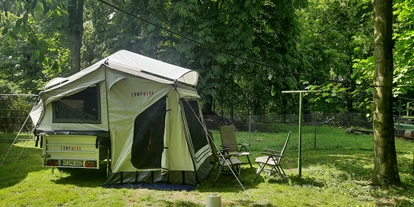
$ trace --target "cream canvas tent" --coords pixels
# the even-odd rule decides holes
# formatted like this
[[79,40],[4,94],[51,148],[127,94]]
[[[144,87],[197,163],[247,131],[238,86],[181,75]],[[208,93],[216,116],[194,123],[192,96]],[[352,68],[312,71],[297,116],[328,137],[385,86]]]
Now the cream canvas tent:
[[[104,146],[109,149],[110,167],[107,180],[107,184],[138,183],[165,183],[197,185],[204,181],[212,168],[210,160],[211,152],[206,134],[202,116],[198,101],[199,97],[195,88],[198,81],[198,73],[184,68],[169,64],[127,51],[121,50],[85,69],[67,78],[55,78],[48,83],[40,94],[41,102],[31,111],[31,118],[36,125],[35,134],[41,141],[43,149],[53,144],[49,140],[46,144],[46,138],[54,137],[57,143],[67,142],[58,139],[81,140],[83,135],[96,137],[96,148]],[[78,158],[70,158],[74,160],[79,159],[79,163],[62,158],[66,154],[52,155],[60,150],[82,150],[86,147],[61,144],[60,148],[43,152],[42,156],[45,161],[45,165],[68,167],[72,166],[86,167],[88,162]]]

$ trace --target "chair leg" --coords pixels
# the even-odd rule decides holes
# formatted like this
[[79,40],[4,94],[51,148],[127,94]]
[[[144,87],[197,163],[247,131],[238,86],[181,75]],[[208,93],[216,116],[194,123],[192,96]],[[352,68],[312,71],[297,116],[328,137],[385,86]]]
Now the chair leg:
[[220,175],[223,169],[222,166],[219,166],[218,173],[213,183],[212,187],[214,187],[218,178]]
[[281,175],[281,172],[277,165],[275,165],[274,167],[273,165],[274,176],[278,175],[277,174]]
[[236,174],[238,177],[240,175],[241,169],[241,165],[235,165],[233,168],[233,170]]
[[280,164],[278,165],[277,165],[279,169],[280,173],[282,177],[286,175],[284,170]]
[[255,182],[260,174],[263,170],[266,165],[263,163],[259,163],[259,167],[256,173],[256,176],[253,182]]
[[249,164],[251,168],[253,168],[249,157],[247,154],[247,159]]
[[[207,181],[209,179],[214,167],[216,166],[213,166],[209,172],[206,179]],[[215,164],[214,163],[214,165],[215,165]]]

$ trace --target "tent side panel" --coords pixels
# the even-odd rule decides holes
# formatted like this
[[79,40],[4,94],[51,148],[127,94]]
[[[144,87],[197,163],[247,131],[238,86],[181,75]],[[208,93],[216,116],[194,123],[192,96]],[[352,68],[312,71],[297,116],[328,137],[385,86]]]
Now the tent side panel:
[[[126,74],[121,74],[117,71],[107,70],[107,80],[111,80],[111,83],[106,85],[111,89],[107,88],[108,92],[108,108],[111,143],[111,168],[114,173],[123,172],[134,172],[137,170],[143,170],[154,169],[147,166],[140,169],[138,169],[131,163],[132,155],[132,148],[134,137],[134,124],[137,117],[138,116],[159,100],[167,95],[170,86],[152,81],[136,77]],[[162,149],[162,144],[160,148]]]
[[194,153],[194,158],[197,174],[201,182],[205,180],[208,176],[213,166],[211,162],[211,156],[212,154],[210,146],[208,142],[206,131],[207,129],[204,123],[199,105],[197,100],[190,100],[183,98],[179,101],[181,101],[184,112],[186,124],[189,134],[188,138],[192,148],[191,151],[195,152]]
[[179,95],[174,89],[170,88],[167,101],[167,108],[168,108],[166,124],[166,131],[164,139],[165,146],[164,144],[165,149],[163,155],[163,168],[165,168],[174,171],[193,171],[194,167],[193,163],[184,131],[184,127],[182,118],[181,113],[181,108],[179,104]]

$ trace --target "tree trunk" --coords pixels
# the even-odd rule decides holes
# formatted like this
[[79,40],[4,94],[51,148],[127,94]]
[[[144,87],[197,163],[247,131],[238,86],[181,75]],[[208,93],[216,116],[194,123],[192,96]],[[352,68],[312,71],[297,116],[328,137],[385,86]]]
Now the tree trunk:
[[71,62],[71,67],[70,74],[72,74],[76,73],[80,71],[80,66],[81,58],[80,53],[82,44],[83,22],[83,10],[84,0],[69,0],[68,8],[69,18],[68,34],[68,38],[70,42]]
[[392,112],[393,105],[392,100],[393,63],[393,57],[392,50],[393,46],[392,39],[392,0],[374,0],[373,4],[374,8],[374,42],[375,72],[374,79],[375,91],[373,97],[373,118],[374,140],[374,169],[372,177],[373,183],[381,186],[398,185],[400,184],[397,162],[393,126],[394,126]]

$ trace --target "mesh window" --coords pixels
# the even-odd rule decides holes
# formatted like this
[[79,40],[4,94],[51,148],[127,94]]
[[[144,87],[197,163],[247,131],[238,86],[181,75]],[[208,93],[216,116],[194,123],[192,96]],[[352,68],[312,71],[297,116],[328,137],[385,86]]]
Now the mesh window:
[[190,134],[194,149],[194,152],[196,152],[206,145],[208,144],[206,137],[205,131],[203,126],[201,122],[200,124],[201,118],[199,113],[199,109],[197,101],[192,100],[188,100],[188,103],[185,99],[181,99],[183,106]]
[[53,108],[53,122],[56,123],[100,123],[100,105],[99,90],[99,86],[92,86],[84,90],[72,95],[64,97],[61,99],[53,102],[52,106]]

